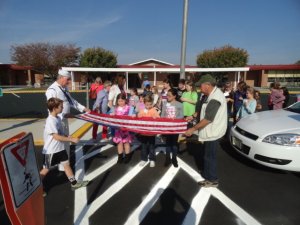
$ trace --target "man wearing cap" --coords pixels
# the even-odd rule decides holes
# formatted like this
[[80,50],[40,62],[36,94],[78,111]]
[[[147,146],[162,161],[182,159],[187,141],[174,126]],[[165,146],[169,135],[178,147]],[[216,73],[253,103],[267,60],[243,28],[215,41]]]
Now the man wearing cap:
[[207,74],[208,75],[203,75],[200,79],[195,85],[200,87],[202,93],[208,97],[203,103],[200,114],[200,120],[198,124],[191,128],[186,131],[185,136],[191,136],[196,130],[198,133],[198,141],[203,142],[204,158],[204,162],[202,175],[205,180],[197,183],[203,187],[218,187],[217,162],[216,153],[218,141],[225,134],[227,127],[227,104],[225,99],[224,94],[220,89],[216,87],[216,81],[211,75]]
[[[64,131],[65,135],[69,135],[69,131],[68,116],[70,113],[70,109],[71,107],[76,109],[81,112],[90,112],[90,109],[89,109],[82,105],[73,98],[70,94],[68,90],[68,85],[70,84],[71,80],[71,76],[69,72],[61,69],[58,72],[58,76],[56,81],[48,88],[45,94],[46,94],[47,101],[48,100],[53,97],[60,98],[63,102],[63,110],[61,114],[59,114],[60,118],[61,118]],[[65,146],[68,154],[69,154],[70,150],[70,144],[66,142]],[[63,167],[59,164],[59,170],[63,171]]]

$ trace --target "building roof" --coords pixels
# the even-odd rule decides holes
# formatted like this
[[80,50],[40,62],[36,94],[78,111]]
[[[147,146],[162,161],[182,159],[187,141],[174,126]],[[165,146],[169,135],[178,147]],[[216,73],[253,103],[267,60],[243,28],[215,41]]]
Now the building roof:
[[31,66],[22,66],[14,64],[0,64],[0,68],[6,69],[17,70],[32,70],[33,67]]
[[127,65],[131,66],[143,64],[148,64],[152,63],[157,64],[162,64],[171,66],[175,65],[164,61],[163,61],[152,58],[150,58],[145,60],[144,60],[129,64]]
[[[62,67],[62,69],[72,72],[124,72],[132,73],[149,72],[157,72],[176,73],[180,73],[180,68],[179,66],[163,67],[162,68],[158,67],[148,67],[142,66],[140,67],[134,66],[130,67],[116,68],[100,68],[80,67]],[[221,68],[206,68],[190,67],[186,67],[184,72],[192,72],[190,73],[197,72],[232,72],[245,71],[249,71],[249,67]]]
[[283,65],[250,65],[248,66],[250,71],[253,70],[300,70],[300,65],[296,64],[287,64]]

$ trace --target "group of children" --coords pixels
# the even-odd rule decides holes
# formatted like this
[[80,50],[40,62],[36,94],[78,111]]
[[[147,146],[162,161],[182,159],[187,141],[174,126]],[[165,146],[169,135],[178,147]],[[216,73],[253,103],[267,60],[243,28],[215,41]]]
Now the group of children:
[[[183,111],[182,104],[176,100],[177,93],[175,89],[169,89],[167,93],[167,100],[166,104],[163,104],[161,108],[156,107],[158,103],[155,103],[153,94],[141,95],[138,99],[135,90],[131,90],[131,96],[128,102],[125,94],[120,93],[117,97],[116,104],[111,114],[112,115],[127,115],[141,118],[142,117],[150,117],[155,119],[160,117],[171,118],[176,118],[180,119],[183,118]],[[133,139],[133,133],[119,129],[116,129],[113,141],[117,144],[118,154],[118,164],[123,162],[128,163],[130,159],[130,145]],[[141,143],[141,160],[140,165],[144,166],[149,159],[150,162],[150,167],[154,167],[156,159],[155,152],[155,135],[138,135]],[[165,166],[172,164],[176,167],[178,167],[177,157],[178,147],[178,134],[166,135],[166,157]]]
[[[189,114],[193,114],[195,109],[184,109],[184,105],[188,106],[195,105],[197,98],[192,87],[192,83],[187,84],[187,93],[182,97],[178,97],[178,90],[172,88],[169,81],[165,79],[163,91],[160,96],[156,87],[146,89],[143,94],[138,96],[137,90],[132,88],[129,99],[125,93],[119,93],[116,98],[116,105],[110,109],[107,107],[108,103],[108,94],[112,85],[110,81],[104,82],[102,90],[98,92],[93,108],[93,112],[103,113],[113,115],[127,115],[140,118],[145,117],[157,118],[161,117],[182,119]],[[62,111],[63,107],[63,102],[57,98],[50,98],[47,102],[47,107],[50,112],[45,124],[44,136],[45,144],[43,148],[44,159],[43,168],[40,173],[42,178],[44,178],[52,166],[62,163],[65,169],[65,173],[71,184],[71,188],[74,190],[78,188],[87,186],[90,181],[77,181],[71,168],[69,162],[69,157],[64,146],[64,142],[70,142],[77,143],[79,139],[64,135],[59,115]],[[118,159],[117,163],[129,163],[131,155],[130,145],[135,135],[131,132],[125,131],[121,129],[115,129],[112,140],[117,145]],[[141,146],[141,159],[140,166],[144,166],[150,160],[150,167],[155,167],[156,158],[155,149],[155,135],[139,135]],[[174,167],[178,167],[177,155],[178,149],[178,134],[165,135],[166,146],[166,151],[165,166],[169,166],[172,163]],[[107,128],[103,127],[102,136],[103,140],[107,138]],[[93,136],[97,134],[96,123],[93,130]]]

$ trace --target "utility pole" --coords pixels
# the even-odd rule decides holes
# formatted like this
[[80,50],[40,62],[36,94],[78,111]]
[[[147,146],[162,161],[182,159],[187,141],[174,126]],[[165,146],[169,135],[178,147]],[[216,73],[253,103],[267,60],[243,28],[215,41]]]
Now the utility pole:
[[185,73],[186,55],[186,42],[187,30],[187,26],[188,8],[188,4],[189,0],[184,0],[184,9],[183,16],[182,33],[181,51],[180,72],[180,79],[185,79]]

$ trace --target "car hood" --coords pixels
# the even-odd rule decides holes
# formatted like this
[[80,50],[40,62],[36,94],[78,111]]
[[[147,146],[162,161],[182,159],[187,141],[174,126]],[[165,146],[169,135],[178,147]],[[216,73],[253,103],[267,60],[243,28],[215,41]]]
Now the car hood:
[[256,135],[260,137],[271,134],[276,133],[291,132],[300,133],[300,114],[292,112],[282,109],[278,110],[274,110],[266,111],[255,113],[240,120],[236,125],[242,129],[248,132]]

